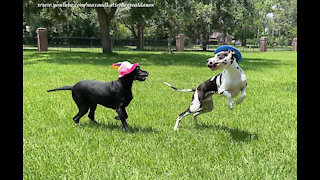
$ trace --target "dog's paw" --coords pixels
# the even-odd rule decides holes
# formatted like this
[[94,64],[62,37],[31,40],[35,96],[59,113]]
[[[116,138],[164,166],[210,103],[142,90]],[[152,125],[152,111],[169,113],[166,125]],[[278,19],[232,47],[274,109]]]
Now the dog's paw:
[[76,125],[79,125],[79,123],[80,125],[79,120],[73,120]]
[[124,131],[129,134],[133,134],[134,133],[130,131],[129,128],[123,128],[123,132]]
[[92,120],[90,121],[96,124],[98,123],[96,120]]
[[233,108],[233,101],[232,100],[228,100],[227,103],[228,106],[231,111]]
[[75,127],[82,127],[82,124],[78,123],[75,123]]
[[195,123],[195,126],[198,127],[202,127],[202,124],[198,122],[199,123]]
[[195,125],[198,126],[202,126],[202,125],[199,121],[195,121]]
[[247,95],[243,94],[237,99],[236,104],[238,104],[242,103],[246,96]]
[[175,126],[174,129],[174,131],[177,131],[178,129],[179,128]]
[[115,116],[117,117],[114,117],[114,119],[119,120],[121,120],[119,116]]
[[243,99],[239,99],[241,98],[237,99],[236,103],[237,105],[241,103],[242,103]]

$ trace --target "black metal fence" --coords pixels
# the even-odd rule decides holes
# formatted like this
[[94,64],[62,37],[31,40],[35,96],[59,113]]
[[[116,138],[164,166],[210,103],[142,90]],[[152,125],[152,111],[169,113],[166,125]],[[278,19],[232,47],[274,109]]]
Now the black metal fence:
[[[79,51],[102,52],[101,42],[100,38],[92,37],[66,37],[54,38],[48,37],[48,42],[49,50]],[[116,51],[138,50],[138,45],[140,42],[140,40],[134,39],[112,39],[112,49]],[[149,39],[145,38],[143,42],[143,51],[168,51],[168,40],[164,39]],[[229,44],[237,47],[240,51],[245,52],[259,52],[259,44],[258,42],[255,44],[248,44],[245,46],[240,46],[236,44]],[[30,36],[23,36],[23,48],[37,48],[37,38]],[[194,43],[190,41],[185,41],[185,51],[202,51],[202,46],[200,42]],[[292,50],[292,46],[272,46],[271,43],[268,47],[268,51],[272,51],[285,50],[289,51]],[[220,45],[209,42],[207,44],[207,51],[213,51]],[[174,51],[176,50],[176,43],[174,38],[171,42],[171,50]]]
[[[48,43],[49,49],[55,49],[73,51],[97,51],[102,52],[101,42],[100,38],[92,37],[79,37],[57,38],[52,38],[48,37]],[[126,50],[136,50],[140,40],[134,39],[112,39],[112,49],[117,51]],[[150,51],[164,51],[168,50],[168,40],[150,39],[145,39],[143,43],[143,50]],[[37,38],[35,37],[25,36],[27,37],[23,37],[23,44],[24,48],[37,48]],[[172,50],[175,50],[175,41],[172,41],[171,46],[172,44]]]

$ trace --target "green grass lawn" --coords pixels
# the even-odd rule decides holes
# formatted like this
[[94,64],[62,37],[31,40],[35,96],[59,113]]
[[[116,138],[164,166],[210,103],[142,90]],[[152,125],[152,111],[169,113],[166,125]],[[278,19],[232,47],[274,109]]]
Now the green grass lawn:
[[[213,95],[214,111],[198,116],[198,119],[204,126],[196,128],[191,115],[181,121],[178,132],[174,132],[173,128],[178,114],[184,111],[190,104],[192,93],[176,92],[162,83],[166,81],[180,88],[195,88],[201,83],[222,71],[213,72],[205,66],[206,59],[212,56],[213,52],[189,52],[169,54],[162,52],[118,51],[111,55],[94,52],[76,52],[58,51],[38,52],[34,50],[23,50],[23,179],[227,179],[297,179],[297,53],[292,51],[256,52],[242,54],[243,60],[240,64],[248,79],[247,96],[243,103],[235,106],[233,112],[228,109],[225,98],[218,95]],[[113,63],[126,60],[140,63],[142,69],[149,72],[149,76],[145,82],[135,82],[133,86],[133,99],[127,110],[129,116],[127,120],[129,127],[134,133],[130,134],[123,132],[121,122],[114,119],[116,112],[98,105],[96,112],[97,124],[92,123],[86,114],[80,121],[82,127],[75,126],[72,119],[78,110],[69,91],[45,92],[47,90],[67,85],[73,85],[79,81],[87,79],[106,81],[117,80],[118,72],[109,66]]]

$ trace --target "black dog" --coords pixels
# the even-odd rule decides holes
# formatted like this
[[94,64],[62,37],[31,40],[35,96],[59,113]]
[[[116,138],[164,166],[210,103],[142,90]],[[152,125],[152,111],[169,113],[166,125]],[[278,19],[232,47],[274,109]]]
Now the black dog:
[[60,90],[71,90],[73,98],[78,107],[79,111],[77,115],[72,120],[77,124],[79,124],[79,119],[88,112],[90,107],[90,111],[88,117],[94,122],[96,122],[94,115],[97,105],[98,104],[105,106],[105,107],[115,109],[118,115],[114,119],[121,120],[123,127],[126,132],[130,132],[126,120],[128,117],[127,113],[125,109],[129,104],[133,98],[131,89],[134,80],[145,81],[147,76],[148,76],[148,72],[140,69],[140,66],[136,66],[134,70],[120,78],[116,81],[108,82],[103,82],[91,80],[85,80],[79,82],[73,86],[66,86],[59,88],[46,91],[49,92]]

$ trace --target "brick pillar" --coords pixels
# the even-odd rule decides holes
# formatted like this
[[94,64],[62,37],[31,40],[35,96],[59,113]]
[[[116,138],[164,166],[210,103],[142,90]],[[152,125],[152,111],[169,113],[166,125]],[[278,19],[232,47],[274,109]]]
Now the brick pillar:
[[180,52],[183,52],[184,50],[184,34],[178,34],[176,37],[176,50]]
[[292,46],[292,50],[295,51],[297,51],[297,38],[293,38]]
[[267,37],[261,37],[260,40],[260,51],[263,52],[267,52],[267,46],[268,42]]
[[47,30],[46,28],[37,28],[36,33],[37,31],[37,39],[38,47],[38,51],[47,51],[48,49],[48,45]]
[[229,43],[233,42],[232,41],[232,37],[230,36],[228,36],[226,41]]

